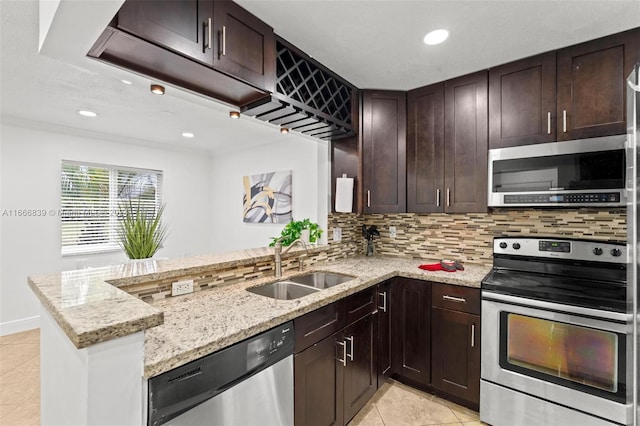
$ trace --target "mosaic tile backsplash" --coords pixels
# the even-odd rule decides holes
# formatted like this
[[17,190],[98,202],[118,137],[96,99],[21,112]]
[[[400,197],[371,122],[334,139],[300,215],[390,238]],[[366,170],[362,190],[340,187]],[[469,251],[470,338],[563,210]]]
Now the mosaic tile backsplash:
[[[456,259],[467,263],[488,265],[492,263],[492,241],[494,236],[530,236],[563,237],[626,242],[626,210],[579,209],[575,210],[539,210],[529,209],[515,210],[497,209],[490,213],[450,214],[439,213],[427,214],[404,213],[400,214],[374,214],[359,216],[352,213],[331,213],[328,219],[328,237],[331,247],[329,258],[334,258],[364,253],[364,240],[361,234],[362,225],[377,225],[382,237],[375,239],[376,253],[383,255],[418,258],[425,257],[435,257]],[[339,243],[333,242],[333,227],[341,227],[343,240]],[[396,226],[396,238],[390,238],[389,226]]]
[[[504,235],[556,236],[601,240],[626,241],[626,211],[589,209],[571,210],[527,210],[498,210],[485,214],[474,213],[470,214],[375,214],[360,216],[354,213],[329,213],[327,231],[328,247],[305,259],[307,265],[364,254],[365,250],[365,241],[362,236],[362,225],[376,225],[382,235],[374,241],[377,255],[417,258],[449,258],[472,264],[492,265],[492,237]],[[257,278],[273,276],[274,265],[272,259],[249,265],[237,266],[220,269],[214,267],[209,271],[179,278],[194,280],[194,291],[201,291]],[[177,277],[169,279],[129,285],[119,288],[149,303],[171,296],[171,284]],[[297,255],[283,258],[283,271],[295,271],[299,265]],[[341,227],[342,238],[340,242],[332,241],[335,227]],[[389,226],[396,226],[396,238],[390,238]]]

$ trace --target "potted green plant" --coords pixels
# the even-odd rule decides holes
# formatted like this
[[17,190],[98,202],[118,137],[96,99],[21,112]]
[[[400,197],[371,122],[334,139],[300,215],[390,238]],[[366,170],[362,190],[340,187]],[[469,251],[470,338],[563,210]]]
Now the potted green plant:
[[165,205],[160,206],[157,210],[144,205],[139,198],[136,203],[129,199],[119,204],[121,216],[118,221],[117,232],[120,246],[122,247],[129,259],[144,259],[151,258],[161,247],[167,236],[167,227],[162,221],[162,216],[164,211]]
[[279,239],[283,246],[287,246],[297,239],[301,239],[304,230],[309,230],[309,242],[313,244],[318,242],[323,232],[317,223],[311,222],[309,218],[299,221],[292,220],[283,228],[279,237],[272,237],[272,242],[268,245],[272,248]]

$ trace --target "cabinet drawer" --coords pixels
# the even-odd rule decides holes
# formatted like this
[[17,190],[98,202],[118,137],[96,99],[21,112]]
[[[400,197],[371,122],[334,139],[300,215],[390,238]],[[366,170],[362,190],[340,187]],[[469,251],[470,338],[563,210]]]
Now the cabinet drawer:
[[432,306],[450,310],[480,315],[480,289],[461,286],[434,283],[432,286]]
[[299,352],[340,330],[344,327],[345,323],[344,316],[344,299],[323,307],[302,316],[294,320],[295,346],[295,353]]
[[362,318],[376,310],[376,285],[370,288],[359,292],[346,298],[345,301],[345,324],[350,324]]

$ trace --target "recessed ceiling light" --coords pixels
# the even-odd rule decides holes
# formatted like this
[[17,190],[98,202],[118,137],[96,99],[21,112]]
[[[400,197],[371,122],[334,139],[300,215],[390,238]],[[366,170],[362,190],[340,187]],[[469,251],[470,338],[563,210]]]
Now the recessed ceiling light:
[[449,34],[448,30],[442,29],[438,29],[428,33],[424,38],[424,43],[428,45],[434,45],[439,44],[443,42],[448,38]]
[[193,138],[195,135],[193,133],[189,132],[183,132],[182,135],[183,137],[188,138]]
[[287,134],[289,133],[289,129],[285,127],[281,127],[280,130],[281,133],[283,134]]
[[95,117],[98,115],[95,112],[86,110],[79,110],[76,112],[80,115],[87,117]]
[[238,111],[230,111],[229,114],[230,118],[235,119],[241,118],[240,117],[240,112]]
[[165,91],[165,89],[163,86],[155,84],[152,84],[150,87],[151,92],[158,95],[164,95]]
[[125,79],[121,79],[121,82],[124,84],[128,85],[132,85],[133,83],[130,81]]

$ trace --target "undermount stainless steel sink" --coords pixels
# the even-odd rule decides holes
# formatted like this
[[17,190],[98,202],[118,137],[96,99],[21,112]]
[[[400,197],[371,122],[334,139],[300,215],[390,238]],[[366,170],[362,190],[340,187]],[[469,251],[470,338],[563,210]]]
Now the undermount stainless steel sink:
[[328,272],[323,272],[319,271],[297,276],[291,277],[288,279],[293,282],[305,285],[318,289],[324,289],[332,287],[354,279],[355,277],[343,274]]
[[288,281],[279,281],[276,282],[259,286],[247,288],[249,292],[274,299],[283,300],[293,300],[320,291],[320,289],[294,282]]
[[313,272],[302,275],[291,277],[286,280],[271,283],[259,286],[247,288],[249,292],[274,299],[283,300],[291,300],[306,296],[317,292],[354,279],[356,277],[342,274],[327,272]]

